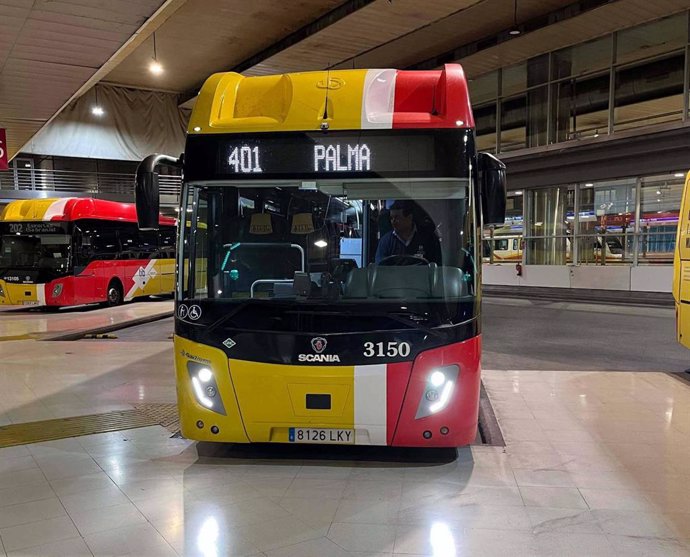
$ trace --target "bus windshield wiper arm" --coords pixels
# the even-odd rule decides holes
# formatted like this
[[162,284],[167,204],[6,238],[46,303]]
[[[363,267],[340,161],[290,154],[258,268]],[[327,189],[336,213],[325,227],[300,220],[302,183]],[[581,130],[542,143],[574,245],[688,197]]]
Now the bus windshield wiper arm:
[[208,332],[212,331],[217,327],[221,325],[231,319],[237,314],[248,306],[252,304],[253,300],[248,300],[237,304],[230,312],[225,315],[221,317],[211,324],[208,328]]
[[419,323],[423,320],[427,320],[427,318],[416,313],[394,312],[388,312],[383,315],[398,322],[411,326],[434,336],[442,338],[445,336],[442,333],[435,329]]

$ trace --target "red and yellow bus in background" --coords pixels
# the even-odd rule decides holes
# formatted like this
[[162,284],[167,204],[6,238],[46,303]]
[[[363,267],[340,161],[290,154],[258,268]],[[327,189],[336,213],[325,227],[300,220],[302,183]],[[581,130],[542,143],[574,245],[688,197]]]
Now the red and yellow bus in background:
[[65,306],[98,303],[116,305],[140,296],[172,294],[174,290],[176,219],[159,215],[159,231],[139,231],[136,222],[135,205],[88,198],[63,198],[11,201],[0,213],[0,305]]
[[176,297],[175,360],[181,429],[187,439],[226,442],[330,443],[430,447],[454,447],[472,442],[476,436],[480,385],[481,225],[505,222],[505,166],[489,154],[476,152],[473,119],[464,71],[452,63],[440,71],[338,70],[255,77],[229,73],[212,75],[201,89],[191,117],[183,162],[160,154],[145,158],[137,172],[137,210],[142,230],[158,228],[157,166],[163,163],[184,167]]

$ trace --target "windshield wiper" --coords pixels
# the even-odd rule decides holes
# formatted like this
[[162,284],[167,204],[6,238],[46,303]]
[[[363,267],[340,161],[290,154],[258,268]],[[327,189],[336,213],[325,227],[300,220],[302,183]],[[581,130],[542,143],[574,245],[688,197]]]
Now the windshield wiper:
[[219,326],[230,320],[241,311],[250,305],[256,300],[251,299],[243,302],[239,303],[227,314],[223,316],[218,319],[207,328],[209,333]]
[[428,317],[412,312],[388,312],[383,314],[381,314],[393,320],[420,330],[437,337],[444,338],[443,334],[434,328],[421,324],[422,321],[428,321]]

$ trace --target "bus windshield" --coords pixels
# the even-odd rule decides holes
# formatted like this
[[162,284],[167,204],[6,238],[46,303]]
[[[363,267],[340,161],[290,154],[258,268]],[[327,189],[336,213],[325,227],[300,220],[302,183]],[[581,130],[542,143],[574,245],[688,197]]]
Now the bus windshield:
[[44,233],[31,234],[16,233],[0,235],[0,268],[43,270],[59,275],[66,274],[69,268],[69,263],[71,240],[71,236],[63,233]]
[[250,306],[266,318],[285,311],[343,312],[347,315],[360,316],[396,313],[433,327],[458,323],[474,316],[476,285],[474,222],[469,181],[459,178],[354,180],[348,183],[331,180],[300,182],[234,182],[230,185],[191,185],[187,191],[183,276],[183,299],[215,299]]

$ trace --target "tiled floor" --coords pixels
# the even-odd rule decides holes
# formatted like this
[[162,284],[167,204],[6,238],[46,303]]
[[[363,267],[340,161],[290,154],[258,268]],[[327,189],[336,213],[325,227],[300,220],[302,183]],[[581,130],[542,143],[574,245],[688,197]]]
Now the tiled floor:
[[[663,374],[590,373],[489,371],[483,375],[507,441],[507,447],[476,447],[460,449],[456,462],[442,464],[282,461],[198,457],[195,443],[171,438],[164,428],[154,427],[0,450],[0,539],[7,555],[252,555],[310,557],[380,555],[690,555],[690,487],[688,427],[690,423],[690,388]],[[610,421],[616,411],[627,418]]]
[[[640,556],[690,555],[690,387],[667,375],[656,373],[485,370],[484,379],[508,446],[461,448],[455,461],[441,464],[265,459],[199,456],[195,443],[172,438],[166,429],[153,427],[0,450],[0,556],[155,555],[303,557],[552,555],[557,556],[625,555]],[[91,410],[101,411],[138,402],[172,402],[175,398],[169,342],[86,343],[39,342],[30,340],[0,343],[0,415],[11,421]]]
[[53,313],[34,310],[25,311],[19,306],[5,306],[0,311],[0,341],[25,337],[29,338],[43,338],[79,330],[87,330],[121,323],[144,317],[167,314],[173,311],[173,301],[160,299],[143,302],[128,303],[114,308],[101,308],[94,306],[64,309]]

